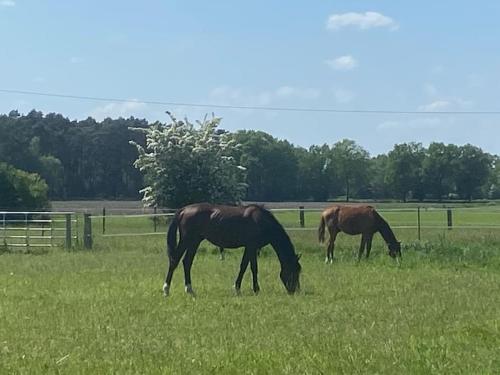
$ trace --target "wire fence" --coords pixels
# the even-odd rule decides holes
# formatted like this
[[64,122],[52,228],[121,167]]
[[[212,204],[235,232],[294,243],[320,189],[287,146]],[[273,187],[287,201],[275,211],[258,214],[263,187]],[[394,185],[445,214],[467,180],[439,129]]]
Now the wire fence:
[[[421,241],[424,230],[456,230],[479,229],[500,230],[500,210],[495,208],[452,208],[430,207],[417,207],[413,208],[385,208],[377,209],[388,221],[393,229],[414,230],[416,239]],[[169,221],[174,214],[170,209],[169,212],[132,214],[109,214],[104,208],[102,214],[89,216],[93,222],[89,227],[95,231],[92,236],[106,238],[129,237],[141,237],[165,235]],[[270,209],[287,231],[316,231],[323,208],[306,208],[301,206],[293,208],[278,208]]]
[[[103,207],[100,215],[93,215],[89,213],[79,214],[72,212],[16,212],[0,211],[0,239],[5,247],[12,248],[20,247],[25,248],[63,246],[69,249],[81,239],[85,248],[93,248],[94,239],[164,236],[171,219],[175,214],[172,210],[151,208],[150,212],[130,213],[120,213]],[[500,234],[500,210],[496,207],[445,208],[441,207],[414,207],[410,208],[378,208],[377,210],[390,224],[394,230],[412,231],[412,239],[421,240],[427,232],[435,230],[448,231],[487,230]],[[276,208],[270,209],[287,231],[297,233],[317,230],[321,213],[325,208],[308,208],[300,207]]]

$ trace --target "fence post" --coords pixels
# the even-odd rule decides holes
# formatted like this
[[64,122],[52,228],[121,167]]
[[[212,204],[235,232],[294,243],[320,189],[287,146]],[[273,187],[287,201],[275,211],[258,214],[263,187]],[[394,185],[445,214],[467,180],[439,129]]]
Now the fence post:
[[54,245],[54,226],[53,217],[51,214],[50,219],[50,246],[53,247]]
[[7,246],[7,241],[6,224],[6,214],[4,211],[3,216],[3,242],[4,246]]
[[85,212],[84,217],[84,248],[89,249],[93,248],[92,247],[92,230],[91,219],[91,215]]
[[157,218],[156,213],[157,215],[157,208],[155,205],[154,210],[153,222],[154,224],[154,232],[157,232]]
[[29,250],[29,243],[30,245],[29,236],[29,226],[28,213],[25,213],[25,221],[26,229],[25,227],[26,233],[25,231],[26,248],[28,252]]
[[304,207],[305,206],[299,206],[299,217],[300,227],[303,228],[305,227]]
[[452,228],[452,211],[451,209],[447,209],[447,220],[448,230],[451,230]]
[[105,215],[106,217],[106,211],[105,207],[103,207],[102,212],[102,232],[103,236],[105,234],[106,224],[106,220]]
[[70,249],[72,245],[72,237],[71,214],[65,214],[66,229],[65,244],[66,249]]
[[421,220],[420,211],[420,207],[417,207],[417,219],[418,235],[418,239],[420,242],[421,238]]
[[78,213],[75,213],[75,230],[76,244],[78,245],[80,244],[79,229],[79,224]]

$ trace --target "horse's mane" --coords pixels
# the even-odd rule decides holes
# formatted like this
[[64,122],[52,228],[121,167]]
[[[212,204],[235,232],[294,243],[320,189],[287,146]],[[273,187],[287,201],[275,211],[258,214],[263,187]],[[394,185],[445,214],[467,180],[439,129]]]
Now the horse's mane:
[[381,235],[386,243],[392,243],[397,242],[397,240],[394,234],[394,233],[385,219],[376,211],[375,212],[374,210],[377,221],[378,228]]
[[270,233],[271,238],[273,239],[271,244],[274,246],[275,244],[279,249],[286,250],[278,252],[278,257],[282,260],[288,262],[295,259],[296,256],[293,244],[288,234],[284,228],[281,224],[276,218],[270,210],[266,209],[263,205],[255,204],[251,204],[247,206],[257,208],[262,215],[265,219],[272,233]]

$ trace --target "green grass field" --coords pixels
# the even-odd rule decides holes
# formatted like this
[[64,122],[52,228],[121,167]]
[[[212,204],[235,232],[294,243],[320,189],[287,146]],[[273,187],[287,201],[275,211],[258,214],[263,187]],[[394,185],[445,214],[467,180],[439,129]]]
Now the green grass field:
[[[259,279],[262,291],[257,297],[251,291],[250,272],[245,276],[241,297],[234,296],[231,288],[239,266],[241,250],[228,250],[226,261],[219,261],[215,247],[203,242],[192,271],[196,300],[184,294],[182,268],[175,273],[170,297],[164,299],[161,290],[166,264],[164,235],[139,237],[101,237],[102,221],[94,220],[95,249],[66,251],[58,248],[28,253],[4,251],[0,258],[0,374],[23,373],[229,373],[261,374],[274,373],[312,374],[347,373],[492,374],[500,372],[500,228],[442,230],[446,223],[446,212],[430,210],[421,212],[423,224],[435,222],[422,230],[422,241],[416,241],[416,229],[399,228],[394,231],[404,244],[402,266],[398,268],[388,256],[380,235],[375,236],[371,260],[354,261],[360,237],[338,236],[334,265],[324,265],[324,247],[317,244],[315,230],[290,230],[291,237],[302,257],[303,272],[301,294],[288,296],[278,277],[279,264],[271,249],[267,247],[259,259]],[[500,210],[484,208],[454,212],[454,225],[500,224]],[[108,218],[106,233],[149,232],[152,228],[151,219],[132,219]],[[415,225],[416,220],[414,212],[381,212],[393,226]],[[281,212],[276,214],[286,227],[298,227],[297,212]],[[318,213],[307,212],[306,227],[317,227]]]

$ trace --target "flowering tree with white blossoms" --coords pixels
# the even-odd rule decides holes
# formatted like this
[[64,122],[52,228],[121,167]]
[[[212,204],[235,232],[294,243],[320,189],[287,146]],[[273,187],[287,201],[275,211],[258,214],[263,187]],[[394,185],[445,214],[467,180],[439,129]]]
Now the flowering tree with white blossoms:
[[143,172],[147,186],[142,190],[144,205],[177,208],[194,202],[228,203],[237,203],[244,197],[247,185],[245,183],[245,168],[238,165],[230,155],[232,149],[239,146],[233,138],[231,134],[218,128],[221,118],[214,117],[201,121],[197,121],[197,125],[191,123],[186,119],[181,122],[168,112],[171,120],[171,124],[161,124],[157,123],[147,128],[140,128],[134,129],[146,133],[146,147],[131,141],[137,148],[139,156],[133,165]]

